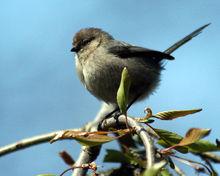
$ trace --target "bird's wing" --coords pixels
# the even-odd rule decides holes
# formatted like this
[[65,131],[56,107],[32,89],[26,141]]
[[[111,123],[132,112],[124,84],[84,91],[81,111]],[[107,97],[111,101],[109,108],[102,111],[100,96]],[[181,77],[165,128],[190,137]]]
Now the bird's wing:
[[173,60],[175,58],[169,54],[153,50],[141,47],[130,45],[123,42],[119,42],[121,43],[117,43],[117,45],[112,46],[108,48],[109,52],[120,57],[121,58],[125,58],[138,57],[143,58],[154,59],[154,60],[159,62],[160,61],[163,59]]
[[174,44],[163,52],[161,52],[149,49],[131,45],[127,44],[128,43],[120,42],[118,40],[117,44],[115,43],[110,47],[109,48],[109,52],[122,58],[134,57],[151,58],[157,61],[161,61],[163,59],[173,60],[174,58],[174,57],[170,55],[170,54],[183,45],[201,33],[203,29],[210,25],[210,23],[205,25],[197,29],[185,37]]

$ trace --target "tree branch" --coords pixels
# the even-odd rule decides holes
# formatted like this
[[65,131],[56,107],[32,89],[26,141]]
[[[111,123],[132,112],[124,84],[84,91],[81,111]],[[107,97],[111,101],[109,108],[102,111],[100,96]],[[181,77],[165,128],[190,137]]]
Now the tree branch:
[[[147,131],[138,123],[132,118],[131,117],[127,117],[128,123],[129,126],[135,129],[136,133],[139,135],[143,142],[144,146],[146,150],[147,165],[146,168],[150,168],[154,163],[154,159],[155,159],[153,143]],[[74,164],[77,166],[84,164],[93,162],[99,154],[99,152],[101,148],[101,146],[96,146],[98,147],[82,147],[82,150],[78,159],[76,163]],[[117,119],[113,117],[106,119],[102,122],[100,126],[100,130],[108,130],[109,128],[113,128],[118,126],[119,125],[125,125],[126,123],[126,117],[123,115],[122,115],[117,118]],[[77,175],[85,176],[87,172],[88,169],[76,168],[78,169],[74,169],[72,176],[79,176]],[[94,126],[91,130],[92,131],[98,127]]]
[[[48,142],[56,136],[56,134],[61,132],[62,130],[58,131],[57,131],[32,137],[28,138],[22,140],[0,148],[0,156],[1,156],[20,150],[36,145],[43,143]],[[154,155],[153,143],[147,131],[138,123],[133,119],[127,116],[128,120],[128,125],[133,128],[134,128],[137,134],[139,135],[143,142],[144,146],[146,150],[147,165],[146,168],[148,168],[152,166],[153,165],[155,156]],[[82,150],[78,159],[75,164],[75,165],[79,166],[83,164],[90,163],[96,159],[99,154],[101,147],[102,146],[97,146],[95,147],[82,147]],[[106,119],[102,122],[100,127],[102,131],[111,127],[115,127],[120,124],[125,125],[126,123],[126,116],[122,115],[116,119],[112,117],[113,118]],[[82,176],[86,174],[87,170],[88,169],[74,169],[73,176],[82,175]],[[97,126],[95,124],[94,126],[90,126],[90,130],[88,131],[95,131],[97,130]],[[81,131],[85,129],[86,128],[83,128],[79,129],[74,129],[80,131]],[[97,117],[96,119],[96,123],[98,121]]]
[[[48,142],[55,137],[57,133],[59,133],[64,130],[60,130],[58,131],[52,132],[35,136],[29,138],[23,139],[14,143],[1,147],[0,148],[0,157],[10,153],[14,152],[30,147],[34,146],[39,144]],[[81,129],[71,129],[77,131],[82,131],[83,128],[79,128]]]
[[[145,148],[146,152],[147,165],[146,168],[150,168],[154,163],[155,155],[153,144],[153,142],[151,139],[151,138],[145,128],[144,128],[132,118],[131,117],[127,117],[128,123],[129,126],[135,129],[136,132],[142,140],[143,143]],[[111,127],[115,127],[120,124],[126,124],[126,118],[123,114],[116,119],[114,118],[105,119],[101,125],[101,129],[107,129]]]
[[[91,147],[87,147],[83,146],[81,149],[81,151],[78,159],[74,165],[75,166],[80,166],[84,164],[87,164],[92,162],[96,159],[99,154],[101,149],[101,145],[99,146]],[[88,170],[87,168],[78,168],[74,169],[72,176],[85,176]]]
[[[97,146],[95,147],[82,147],[81,150],[80,154],[75,164],[73,165],[78,166],[79,166],[83,164],[87,164],[93,162],[97,157],[98,156],[101,149],[101,146]],[[114,110],[114,106],[110,105],[112,104],[107,104],[103,102],[99,111],[96,116],[94,120],[88,123],[85,128],[85,131],[97,131],[98,129],[99,124],[103,121],[107,114]],[[72,176],[83,176],[87,174],[88,169],[77,168],[73,170]]]
[[7,154],[20,150],[36,145],[43,143],[48,142],[53,138],[55,137],[56,133],[61,132],[59,131],[55,131],[57,132],[53,132],[45,134],[39,135],[24,139],[20,141],[4,146],[0,148],[0,157]]

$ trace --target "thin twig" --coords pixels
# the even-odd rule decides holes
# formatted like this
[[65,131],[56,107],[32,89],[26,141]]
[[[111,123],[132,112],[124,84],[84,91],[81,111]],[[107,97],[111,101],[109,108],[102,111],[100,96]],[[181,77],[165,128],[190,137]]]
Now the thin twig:
[[[69,168],[63,171],[59,176],[62,176],[69,171],[75,169],[72,167],[70,168]],[[76,166],[76,168],[77,168],[77,167]]]
[[97,171],[97,165],[94,163],[89,163],[87,164],[83,164],[79,166],[75,166],[75,165],[70,168],[67,169],[60,174],[60,176],[62,176],[67,172],[71,170],[82,168],[80,169],[87,169],[85,170],[91,169],[93,171],[93,175],[96,176],[97,176],[96,169]]
[[[185,158],[174,155],[171,155],[171,157],[175,158],[175,159],[180,161],[181,162],[186,164],[192,167],[196,165],[193,164],[196,164],[198,166],[199,165],[206,169],[211,176],[212,174],[212,172],[209,167],[202,163],[195,161]],[[197,169],[197,168],[194,167],[194,169],[198,170]]]
[[185,174],[175,163],[174,165],[175,167],[174,168],[175,172],[180,176],[185,176]]
[[220,156],[214,153],[208,152],[204,152],[206,153],[192,153],[199,156],[203,158],[209,159],[211,161],[215,163],[220,163]]

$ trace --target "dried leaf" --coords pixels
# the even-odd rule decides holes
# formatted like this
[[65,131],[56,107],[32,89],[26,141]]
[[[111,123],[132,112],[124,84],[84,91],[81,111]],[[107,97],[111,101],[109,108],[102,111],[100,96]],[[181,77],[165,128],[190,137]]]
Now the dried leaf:
[[84,136],[88,135],[88,132],[84,132],[71,130],[65,130],[58,132],[54,138],[49,142],[52,143],[58,140],[67,139],[73,139],[77,136]]
[[165,161],[161,161],[161,162],[155,164],[150,168],[144,171],[145,172],[141,175],[144,176],[157,176],[160,171],[166,164],[166,162]]
[[61,151],[63,152],[59,152],[59,154],[60,156],[67,165],[72,166],[75,162],[69,153],[65,151]]
[[121,76],[121,80],[120,85],[117,92],[117,102],[120,109],[121,113],[126,114],[128,101],[128,97],[130,85],[131,84],[130,80],[130,76],[129,76],[127,68],[125,67],[122,72]]
[[[64,131],[57,133],[57,135],[50,141],[51,143],[56,141],[58,140],[69,139],[73,139],[77,141],[81,144],[87,146],[95,146],[100,145],[104,143],[106,143],[119,138],[123,136],[128,133],[129,133],[129,130],[127,129],[123,130],[111,131],[102,131],[88,132],[84,132],[69,130]],[[108,134],[112,134],[113,133],[117,133],[119,136],[116,137],[108,136]]]
[[[167,148],[162,150],[161,152],[163,153],[167,153],[170,152],[171,149],[176,149],[178,147],[185,147],[191,145],[189,144],[193,144],[200,140],[202,138],[206,136],[210,133],[211,130],[209,129],[192,128],[190,128],[192,129],[188,130],[184,138],[182,138],[182,139],[179,143],[172,145],[171,146]],[[164,138],[163,139],[164,141]],[[165,140],[166,142],[166,139]]]
[[199,153],[216,151],[220,151],[220,147],[217,146],[217,145],[206,140],[199,140],[191,144],[185,146],[177,147],[176,145],[180,143],[180,142],[183,138],[183,137],[177,134],[166,130],[158,129],[154,129],[155,131],[161,138],[162,139],[158,140],[158,144],[162,146],[167,148],[170,147],[174,146],[173,150],[174,149],[182,153],[192,152],[195,153]]
[[180,142],[180,143],[176,145],[180,146],[184,146],[192,144],[196,142],[202,138],[203,138],[208,135],[209,135],[209,134],[211,130],[209,129],[193,128],[192,128],[188,130],[185,136]]
[[160,112],[154,115],[153,116],[153,117],[163,120],[171,120],[175,119],[179,117],[181,117],[192,114],[196,113],[201,111],[203,109],[194,109],[190,110],[172,110],[168,111]]

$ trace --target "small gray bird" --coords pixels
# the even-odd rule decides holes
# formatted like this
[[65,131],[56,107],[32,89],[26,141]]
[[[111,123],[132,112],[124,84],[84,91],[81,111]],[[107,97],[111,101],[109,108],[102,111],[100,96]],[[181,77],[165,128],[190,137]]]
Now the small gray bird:
[[116,40],[108,33],[98,28],[85,28],[76,33],[73,39],[73,47],[71,51],[76,53],[75,58],[77,73],[82,83],[92,95],[108,104],[110,104],[117,108],[116,94],[119,87],[122,71],[125,66],[127,68],[131,79],[131,84],[129,92],[128,103],[131,104],[135,101],[138,101],[143,99],[150,95],[156,88],[159,85],[161,73],[163,69],[163,60],[172,60],[175,58],[169,54],[200,33],[208,24],[201,27],[170,47],[166,51],[162,52],[136,46],[120,41]]

